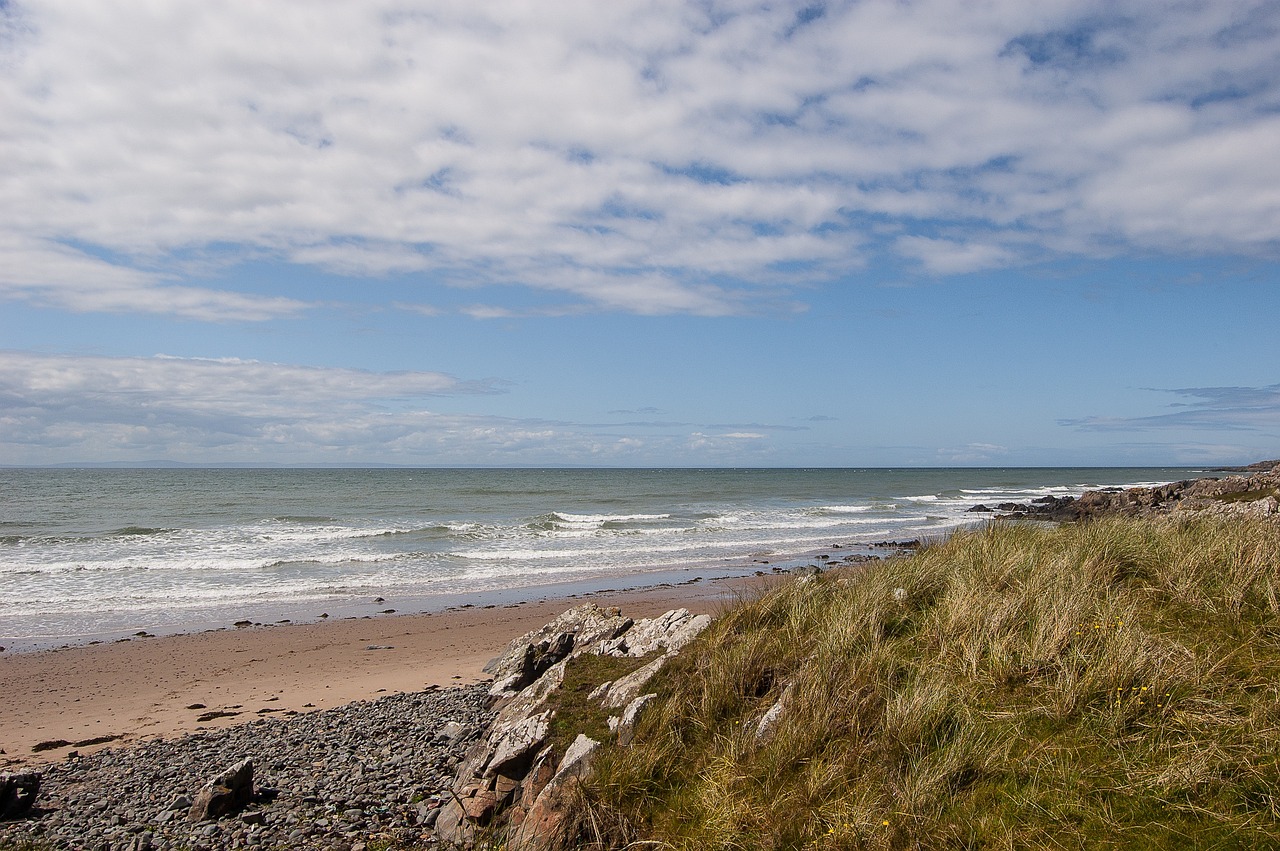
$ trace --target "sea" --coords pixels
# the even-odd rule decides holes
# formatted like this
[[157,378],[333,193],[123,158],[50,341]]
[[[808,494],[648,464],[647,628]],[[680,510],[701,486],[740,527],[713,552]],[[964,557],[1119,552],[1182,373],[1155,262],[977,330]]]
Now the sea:
[[880,552],[875,543],[940,537],[959,527],[985,521],[972,507],[1082,493],[1085,489],[1150,485],[1196,477],[1204,471],[1186,468],[729,469],[112,469],[0,468],[0,646],[11,652],[130,637],[219,628],[238,622],[270,623],[502,604],[604,590],[707,581],[810,564],[817,556]]

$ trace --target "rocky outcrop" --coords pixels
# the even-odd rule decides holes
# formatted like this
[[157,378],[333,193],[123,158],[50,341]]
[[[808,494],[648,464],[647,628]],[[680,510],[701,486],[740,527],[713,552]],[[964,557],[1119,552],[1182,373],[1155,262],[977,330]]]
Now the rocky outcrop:
[[497,703],[523,690],[556,664],[581,649],[603,640],[613,639],[629,630],[634,622],[629,618],[624,618],[617,607],[604,609],[592,603],[568,610],[546,626],[513,640],[502,655],[492,660],[483,669],[494,677],[491,695]]
[[546,851],[563,846],[569,826],[567,821],[578,786],[587,775],[599,741],[582,733],[561,752],[550,739],[556,712],[552,696],[563,686],[569,662],[586,653],[616,658],[653,659],[617,680],[601,683],[584,698],[600,711],[619,710],[607,723],[619,743],[630,744],[638,718],[655,695],[640,693],[653,675],[712,622],[710,617],[679,609],[636,623],[617,610],[586,604],[564,613],[553,622],[512,642],[504,653],[485,667],[496,678],[489,695],[498,713],[484,737],[468,753],[457,772],[451,800],[441,810],[435,822],[435,839],[458,846],[474,845],[478,833],[487,830],[503,836],[509,851]]
[[1280,516],[1280,464],[1262,461],[1262,465],[1250,465],[1251,474],[1180,481],[1155,487],[1122,489],[1112,488],[1085,492],[1079,498],[1046,496],[1027,504],[1004,503],[996,507],[1008,517],[1055,521],[1075,521],[1111,515],[1147,516],[1177,512],[1194,512],[1227,515]]

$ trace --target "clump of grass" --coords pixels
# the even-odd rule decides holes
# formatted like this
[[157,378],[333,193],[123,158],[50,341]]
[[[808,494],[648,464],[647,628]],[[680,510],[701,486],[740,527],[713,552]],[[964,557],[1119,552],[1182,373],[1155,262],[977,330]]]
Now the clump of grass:
[[1280,489],[1272,487],[1264,487],[1244,491],[1230,492],[1218,495],[1214,497],[1218,501],[1227,503],[1252,502],[1274,496],[1280,500]]
[[[1055,528],[1000,524],[961,534],[915,555],[783,586],[731,609],[654,680],[660,699],[642,716],[634,746],[604,751],[587,795],[594,823],[611,825],[601,845],[643,841],[674,849],[1115,848],[1262,847],[1280,835],[1280,525],[1241,519],[1143,520],[1119,518]],[[780,702],[780,715],[768,736],[756,734],[761,718]]]
[[571,658],[566,664],[565,673],[561,686],[548,696],[547,706],[553,713],[547,742],[562,755],[580,732],[598,741],[605,741],[611,734],[607,722],[609,716],[618,714],[618,710],[604,709],[598,700],[589,700],[588,695],[603,683],[615,681],[635,671],[653,660],[652,656],[634,658],[602,656],[591,653],[585,653]]

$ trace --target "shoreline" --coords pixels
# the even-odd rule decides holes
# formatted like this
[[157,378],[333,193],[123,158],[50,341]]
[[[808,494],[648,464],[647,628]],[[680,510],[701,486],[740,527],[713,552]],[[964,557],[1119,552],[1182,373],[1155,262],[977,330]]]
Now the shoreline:
[[[350,618],[181,633],[160,637],[10,653],[0,657],[0,766],[8,770],[53,763],[68,756],[246,723],[260,718],[311,712],[387,695],[486,681],[482,667],[519,636],[551,621],[566,610],[585,603],[619,607],[630,618],[651,617],[676,608],[711,614],[770,581],[774,574],[716,578],[682,585],[662,584],[623,590],[602,590],[516,602],[454,608],[443,612]],[[34,749],[50,741],[64,744]]]

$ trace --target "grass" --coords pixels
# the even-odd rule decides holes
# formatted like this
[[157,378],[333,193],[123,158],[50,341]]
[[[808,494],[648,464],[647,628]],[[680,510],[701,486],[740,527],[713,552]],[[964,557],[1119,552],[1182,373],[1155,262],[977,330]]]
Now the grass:
[[[1251,848],[1280,846],[1280,526],[1264,521],[1207,518],[1188,520],[1112,519],[1054,528],[1001,524],[959,535],[915,555],[786,585],[731,609],[652,682],[660,697],[640,721],[634,746],[602,751],[585,805],[599,845],[675,849]],[[771,734],[757,735],[761,717],[779,702],[783,706]]]
[[547,742],[562,755],[580,732],[598,741],[606,741],[611,735],[608,725],[608,717],[619,714],[619,710],[602,708],[598,700],[589,700],[588,695],[603,683],[615,681],[653,661],[653,656],[635,658],[600,656],[593,653],[585,653],[571,658],[566,664],[565,675],[561,686],[547,697],[547,708],[554,710]]
[[1236,491],[1218,495],[1214,499],[1225,503],[1254,502],[1273,496],[1280,500],[1280,489],[1269,487],[1265,487],[1244,491]]

